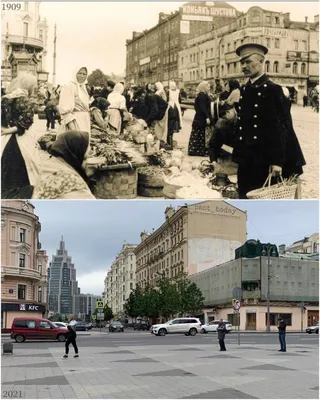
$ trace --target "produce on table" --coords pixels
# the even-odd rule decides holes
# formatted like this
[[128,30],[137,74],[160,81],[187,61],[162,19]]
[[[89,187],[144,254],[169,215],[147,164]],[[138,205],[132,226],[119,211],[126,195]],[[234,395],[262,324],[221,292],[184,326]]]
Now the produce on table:
[[179,167],[180,168],[182,164],[182,162],[180,158],[172,158],[171,162],[171,166]]
[[184,187],[178,190],[177,189],[176,195],[178,198],[189,199],[193,199],[191,198],[197,199],[201,198],[202,199],[218,199],[222,198],[222,196],[219,191],[213,190],[212,190],[206,186],[201,184],[197,184],[199,185],[193,185],[188,187]]
[[197,186],[201,185],[202,186],[206,186],[210,180],[206,178],[201,178],[201,180],[200,181],[198,177],[195,177],[192,173],[186,172],[181,172],[178,176],[174,176],[166,177],[165,180],[168,183],[172,185],[177,185],[183,187],[192,186]]
[[111,146],[105,143],[98,143],[94,145],[93,150],[93,156],[90,158],[97,157],[102,157],[105,159],[105,163],[102,165],[108,165],[125,164],[129,161],[131,161],[130,157],[127,156],[127,154],[114,148],[114,146]]
[[191,164],[187,162],[183,162],[181,166],[181,171],[190,172],[192,171],[192,166]]
[[150,176],[158,177],[162,178],[164,174],[163,175],[163,170],[160,168],[152,166],[147,166],[149,167],[142,167],[138,169],[138,173],[139,173]]
[[172,158],[176,158],[182,160],[182,159],[184,156],[183,152],[180,150],[173,150],[172,153]]
[[161,150],[153,154],[147,156],[148,162],[149,165],[153,165],[163,167],[165,167],[168,159],[166,158],[165,157],[165,151],[163,150]]

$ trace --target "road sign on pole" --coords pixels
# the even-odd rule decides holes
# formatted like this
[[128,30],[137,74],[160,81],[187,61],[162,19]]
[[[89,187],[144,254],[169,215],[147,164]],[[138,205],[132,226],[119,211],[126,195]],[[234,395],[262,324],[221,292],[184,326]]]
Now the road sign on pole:
[[103,309],[104,307],[104,301],[101,299],[97,300],[96,301],[96,308],[99,309]]
[[234,302],[233,308],[235,309],[233,310],[239,310],[241,306],[241,304],[240,300],[236,299]]

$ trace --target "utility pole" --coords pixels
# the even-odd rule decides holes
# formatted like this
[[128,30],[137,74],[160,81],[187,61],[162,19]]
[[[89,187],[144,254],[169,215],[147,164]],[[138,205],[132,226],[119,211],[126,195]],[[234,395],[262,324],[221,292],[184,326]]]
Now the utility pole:
[[54,44],[53,61],[53,87],[57,86],[56,85],[56,50],[57,32],[57,26],[55,23],[54,30]]
[[271,270],[270,255],[272,249],[272,256],[276,256],[277,254],[275,250],[276,246],[269,243],[265,245],[263,245],[263,249],[261,253],[264,257],[266,254],[268,258],[267,261],[267,317],[266,332],[270,332],[270,288]]

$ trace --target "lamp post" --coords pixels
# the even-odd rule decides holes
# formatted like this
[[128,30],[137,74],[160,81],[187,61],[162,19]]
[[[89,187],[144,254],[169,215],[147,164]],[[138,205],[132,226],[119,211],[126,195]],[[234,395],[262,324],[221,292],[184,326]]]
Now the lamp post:
[[270,279],[271,277],[270,272],[271,268],[270,259],[270,253],[274,258],[277,254],[276,250],[275,252],[276,246],[269,243],[262,246],[262,248],[263,248],[261,253],[264,257],[266,254],[268,258],[267,263],[268,266],[267,271],[268,275],[267,276],[267,321],[266,332],[270,332]]

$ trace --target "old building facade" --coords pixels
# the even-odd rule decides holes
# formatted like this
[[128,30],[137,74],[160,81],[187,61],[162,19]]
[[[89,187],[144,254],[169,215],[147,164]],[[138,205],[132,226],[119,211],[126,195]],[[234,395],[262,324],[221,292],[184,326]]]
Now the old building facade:
[[287,247],[284,245],[279,246],[280,251],[285,254],[289,253],[304,254],[318,254],[319,252],[319,233],[315,233],[310,236],[299,240],[295,242],[291,245]]
[[111,308],[115,317],[120,319],[124,317],[124,305],[130,294],[136,285],[136,257],[134,251],[137,245],[125,243],[125,241],[120,252],[116,257],[108,272],[104,282],[105,285],[104,296],[105,303]]
[[[204,319],[208,321],[221,318],[229,320],[233,325],[237,325],[237,320],[232,306],[233,294],[233,289],[238,288],[242,289],[240,316],[240,330],[249,330],[266,331],[268,279],[268,259],[265,255],[253,258],[239,258],[217,266],[192,276],[191,280],[201,289],[205,299]],[[272,331],[277,331],[278,316],[282,316],[288,324],[287,330],[302,330],[319,320],[319,265],[318,261],[285,258],[279,257],[270,257],[270,318]]]
[[150,235],[145,232],[141,233],[141,242],[135,250],[136,258],[136,269],[137,283],[143,287],[147,284],[155,285],[159,273],[164,274],[170,278],[176,278],[181,272],[190,276],[205,270],[211,267],[233,259],[235,249],[246,241],[246,213],[222,201],[205,201],[192,205],[186,205],[178,208],[168,207],[165,211],[165,222]]
[[126,81],[131,81],[137,84],[144,84],[152,82],[161,81],[166,85],[170,79],[179,82],[180,78],[178,71],[178,52],[184,47],[187,40],[208,32],[212,31],[213,26],[222,26],[228,24],[231,20],[235,20],[239,13],[235,8],[225,2],[210,4],[204,2],[185,3],[178,11],[168,14],[160,13],[157,25],[143,32],[133,32],[132,39],[127,40],[126,63]]
[[303,95],[319,83],[319,19],[316,15],[313,22],[309,22],[306,17],[305,22],[290,21],[290,13],[283,13],[266,10],[253,5],[246,13],[240,14],[236,20],[222,27],[214,29],[210,32],[187,41],[185,48],[179,52],[179,77],[187,92],[194,95],[196,87],[200,81],[205,79],[209,81],[213,87],[221,80],[237,79],[243,84],[246,80],[241,71],[239,59],[235,51],[238,46],[247,42],[253,42],[260,43],[268,47],[269,51],[265,60],[265,71],[273,81],[289,89],[292,100],[301,104]]
[[39,236],[41,231],[41,225],[39,219],[34,213],[35,207],[31,204],[24,201],[17,200],[15,201],[3,201],[1,208],[1,279],[1,313],[2,329],[10,329],[12,322],[15,317],[28,316],[42,317],[46,316],[46,294],[47,264],[48,258],[45,250],[41,250],[41,244],[39,240]]
[[7,10],[3,9],[1,13],[2,37],[2,80],[2,87],[7,87],[10,81],[17,76],[19,72],[28,72],[36,76],[40,84],[48,81],[48,73],[46,69],[48,26],[46,19],[40,18],[40,2],[25,2],[23,3],[15,3],[10,6],[15,7],[20,5],[20,9],[13,10]]

